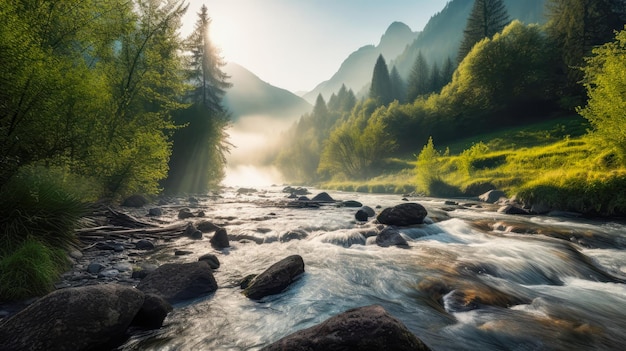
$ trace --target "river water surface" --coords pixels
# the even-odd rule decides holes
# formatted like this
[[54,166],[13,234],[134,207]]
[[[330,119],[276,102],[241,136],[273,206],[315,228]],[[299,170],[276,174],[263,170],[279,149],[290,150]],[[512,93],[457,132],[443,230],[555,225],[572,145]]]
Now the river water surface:
[[[226,227],[231,240],[231,247],[222,251],[214,250],[209,243],[210,233],[202,240],[181,239],[166,245],[151,259],[158,263],[195,261],[202,254],[215,253],[222,265],[214,272],[219,288],[214,294],[176,306],[160,330],[136,334],[119,350],[256,350],[295,331],[312,326],[351,308],[379,304],[404,324],[433,350],[621,350],[626,348],[626,226],[620,222],[580,220],[541,216],[510,216],[461,201],[459,206],[428,198],[409,198],[429,209],[429,224],[400,230],[410,244],[408,248],[382,248],[373,243],[376,224],[358,224],[353,217],[357,209],[329,205],[316,208],[297,208],[285,206],[282,188],[274,187],[247,194],[230,191],[217,198],[199,197],[197,208],[205,211],[207,219]],[[248,274],[261,272],[277,261],[293,254],[302,255],[306,273],[283,293],[255,302],[242,295],[238,282]],[[356,200],[378,210],[402,203],[400,196],[329,192],[335,200]],[[178,249],[193,251],[192,255],[177,257],[172,253]],[[294,232],[307,237],[299,240],[287,240]],[[175,222],[176,209],[172,208],[167,219]]]

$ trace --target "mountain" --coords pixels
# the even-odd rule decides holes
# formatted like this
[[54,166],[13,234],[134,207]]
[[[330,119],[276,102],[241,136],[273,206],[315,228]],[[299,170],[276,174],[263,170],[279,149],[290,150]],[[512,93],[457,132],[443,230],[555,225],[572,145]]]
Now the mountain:
[[388,62],[403,52],[407,45],[414,41],[417,37],[418,33],[414,32],[405,24],[401,22],[394,22],[388,28],[380,40],[377,46],[371,45],[363,46],[351,54],[342,64],[337,72],[328,80],[321,83],[311,91],[306,94],[302,97],[313,104],[320,92],[327,101],[331,95],[339,90],[342,84],[356,92],[369,82],[377,58],[381,53]]
[[[419,35],[389,66],[395,65],[402,77],[408,77],[418,52],[421,51],[430,66],[436,62],[440,68],[449,56],[455,63],[458,50],[469,15],[475,0],[453,0],[448,3],[443,10],[432,17]],[[545,0],[504,0],[511,20],[517,19],[525,23],[545,23]]]
[[228,62],[223,71],[231,77],[229,80],[233,85],[226,93],[223,100],[224,105],[231,113],[231,119],[235,122],[246,116],[262,116],[280,120],[294,120],[298,118],[302,115],[311,111],[312,107],[309,103],[302,98],[284,89],[279,88],[261,80],[261,79],[245,68],[233,62]]
[[[351,89],[360,97],[366,95],[377,56],[382,53],[387,62],[389,69],[395,66],[403,78],[407,78],[419,51],[423,54],[429,65],[436,63],[441,67],[448,57],[455,61],[460,43],[474,0],[453,0],[448,2],[444,9],[432,17],[421,32],[412,32],[408,26],[400,22],[393,22],[382,37],[379,46],[370,45],[362,47],[350,55],[342,64],[337,72],[328,80],[321,83],[312,91],[302,96],[312,104],[320,92],[326,100],[344,84]],[[545,23],[545,0],[504,0],[511,19],[518,19],[525,23]]]

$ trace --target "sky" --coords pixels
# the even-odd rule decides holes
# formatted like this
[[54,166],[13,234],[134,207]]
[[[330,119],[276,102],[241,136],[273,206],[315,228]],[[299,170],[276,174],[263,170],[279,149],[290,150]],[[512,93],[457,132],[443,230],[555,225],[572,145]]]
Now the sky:
[[342,62],[353,52],[365,45],[377,45],[388,26],[395,21],[404,22],[414,31],[420,31],[432,16],[443,9],[449,0],[189,0],[190,5],[183,22],[182,35],[191,32],[202,4],[206,5],[212,21],[210,28],[212,41],[222,50],[222,55],[226,61],[240,64],[270,84],[296,93],[309,91],[322,82],[329,79],[339,68]]

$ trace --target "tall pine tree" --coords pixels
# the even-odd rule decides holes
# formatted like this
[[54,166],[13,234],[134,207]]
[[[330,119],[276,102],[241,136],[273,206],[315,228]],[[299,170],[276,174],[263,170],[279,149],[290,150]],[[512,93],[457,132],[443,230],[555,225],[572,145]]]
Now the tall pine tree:
[[378,105],[386,105],[393,101],[393,92],[388,67],[384,58],[381,53],[378,58],[375,65],[372,78],[369,97],[377,101]]
[[400,75],[395,65],[390,72],[390,77],[392,88],[392,95],[393,99],[399,101],[400,103],[404,103],[406,98],[406,84]]
[[584,89],[579,83],[583,77],[583,72],[580,68],[584,65],[584,57],[589,56],[593,47],[604,44],[612,39],[615,30],[623,29],[625,20],[623,16],[624,0],[550,0],[547,2],[548,16],[547,31],[561,59],[562,84],[563,88],[562,94],[566,99],[566,107],[578,106],[584,98]]
[[209,34],[211,19],[208,15],[207,7],[202,5],[194,30],[186,41],[186,46],[189,56],[187,74],[192,87],[186,101],[192,105],[177,116],[176,122],[183,127],[175,132],[173,139],[173,148],[170,160],[170,171],[166,184],[166,190],[173,193],[204,193],[212,186],[218,185],[224,176],[224,170],[226,161],[225,156],[229,149],[230,145],[227,141],[226,129],[229,123],[229,115],[221,103],[225,92],[231,85],[227,80],[229,78],[221,69],[225,64],[218,48],[211,42]]
[[470,51],[476,43],[485,38],[490,38],[495,34],[501,31],[510,21],[507,9],[502,0],[475,0],[474,4],[467,22],[463,37],[458,54],[458,62],[461,62]]
[[411,71],[409,78],[407,90],[407,98],[409,102],[413,102],[418,97],[432,92],[431,88],[430,79],[430,70],[427,62],[425,58],[421,52],[419,51]]

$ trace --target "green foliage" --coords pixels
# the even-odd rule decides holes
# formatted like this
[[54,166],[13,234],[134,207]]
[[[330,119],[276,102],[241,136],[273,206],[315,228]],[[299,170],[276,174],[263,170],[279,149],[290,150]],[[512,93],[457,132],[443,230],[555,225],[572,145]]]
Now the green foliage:
[[77,182],[61,178],[62,174],[58,172],[51,172],[41,167],[27,167],[22,170],[0,189],[0,234],[0,254],[3,250],[5,254],[18,246],[22,243],[31,239],[36,240],[52,248],[66,249],[76,243],[76,237],[74,232],[79,220],[86,212],[86,206],[71,192],[76,190],[68,190],[75,186]]
[[392,85],[388,68],[384,58],[381,53],[378,58],[374,67],[372,79],[369,94],[369,98],[377,101],[377,105],[386,105],[393,101],[393,92]]
[[56,249],[52,249],[36,240],[30,239],[21,243],[16,250],[5,256],[0,256],[0,300],[16,300],[45,295],[54,289],[54,284],[58,279],[59,275],[67,268],[68,262],[67,257],[64,251]]
[[418,97],[429,94],[433,91],[431,83],[430,70],[429,66],[421,52],[419,52],[414,63],[409,77],[407,93],[407,100],[411,102],[415,101]]
[[584,58],[590,54],[593,47],[603,44],[613,38],[613,31],[623,29],[624,21],[615,4],[618,2],[611,0],[549,0],[547,4],[548,14],[548,22],[545,29],[549,35],[552,45],[556,49],[560,59],[559,92],[563,106],[571,109],[582,103],[584,92],[579,83],[583,77],[583,73],[579,68],[585,65]]
[[440,182],[442,174],[441,170],[440,161],[439,161],[442,156],[441,152],[435,149],[432,137],[430,137],[427,143],[417,157],[416,171],[417,177],[416,182],[418,191],[422,192],[428,195],[432,195],[431,192],[433,184]]
[[566,173],[560,172],[555,172],[528,183],[519,189],[518,196],[520,200],[530,203],[540,203],[555,208],[583,213],[589,215],[599,215],[606,216],[626,214],[626,198],[622,195],[626,193],[626,173],[623,169],[619,171],[607,172],[596,172],[582,171]]
[[593,127],[594,131],[602,142],[615,149],[621,161],[622,165],[626,165],[626,116],[624,112],[626,108],[626,29],[616,34],[616,41],[608,43],[593,50],[594,56],[587,59],[587,65],[584,70],[585,76],[584,86],[587,90],[589,98],[587,105],[583,108],[578,109],[579,113],[589,121]]
[[485,155],[489,151],[489,147],[485,144],[482,141],[473,145],[468,149],[462,152],[459,158],[459,171],[467,174],[468,176],[471,175],[476,168],[477,160]]
[[472,49],[475,44],[486,38],[490,38],[494,35],[502,30],[509,22],[509,16],[505,5],[502,0],[475,0],[465,28],[458,55],[458,61],[461,62]]
[[179,1],[92,1],[46,0],[22,5],[13,2],[2,5],[0,27],[0,87],[2,102],[0,109],[0,183],[6,182],[21,166],[39,163],[54,164],[75,174],[97,180],[108,196],[120,196],[136,191],[154,193],[158,191],[158,180],[164,178],[169,152],[166,132],[172,128],[171,112],[182,107],[180,100],[186,87],[182,69],[182,59],[178,54],[182,45],[177,33],[182,15],[187,8]]
[[[381,162],[396,147],[393,139],[389,136],[385,122],[380,116],[385,114],[387,107],[381,106],[370,116],[363,110],[355,109],[351,119],[334,129],[326,142],[320,159],[319,172],[326,172],[336,175],[342,175],[348,178],[357,179],[364,179],[372,176],[378,169]],[[370,104],[364,103],[361,108],[367,110]],[[398,105],[397,101],[389,105],[390,109]]]

